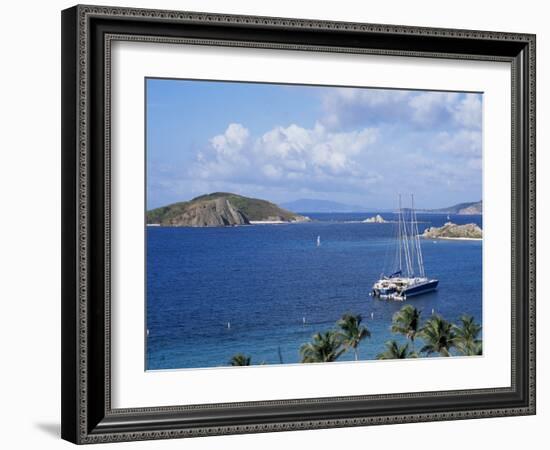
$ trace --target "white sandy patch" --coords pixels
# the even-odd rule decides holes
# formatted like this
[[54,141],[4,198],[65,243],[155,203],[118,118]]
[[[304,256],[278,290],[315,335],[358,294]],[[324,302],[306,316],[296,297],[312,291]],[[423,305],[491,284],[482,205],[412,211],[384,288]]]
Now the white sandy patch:
[[250,224],[255,225],[260,225],[277,224],[285,224],[290,223],[292,222],[282,221],[273,221],[267,220],[265,221],[250,221]]

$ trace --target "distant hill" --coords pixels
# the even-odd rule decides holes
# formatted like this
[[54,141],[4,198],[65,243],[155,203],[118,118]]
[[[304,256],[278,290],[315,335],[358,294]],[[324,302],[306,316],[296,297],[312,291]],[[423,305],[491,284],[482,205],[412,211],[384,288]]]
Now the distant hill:
[[367,208],[355,205],[349,205],[333,201],[313,199],[300,199],[292,202],[281,203],[281,206],[291,211],[308,212],[332,213],[339,212],[364,212]]
[[446,208],[427,210],[424,212],[441,213],[454,214],[469,215],[482,214],[482,200],[477,202],[472,202],[460,203]]
[[282,208],[268,201],[246,197],[231,193],[218,192],[197,197],[191,200],[172,204],[151,210],[147,212],[147,224],[153,225],[170,226],[195,227],[229,226],[249,224],[256,221],[291,222],[309,221],[309,219]]

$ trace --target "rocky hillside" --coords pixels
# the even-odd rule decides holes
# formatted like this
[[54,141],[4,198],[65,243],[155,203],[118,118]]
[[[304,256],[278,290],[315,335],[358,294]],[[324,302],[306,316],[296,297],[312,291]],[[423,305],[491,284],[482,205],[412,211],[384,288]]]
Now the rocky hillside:
[[482,200],[477,202],[469,202],[457,204],[446,208],[437,209],[431,210],[427,210],[426,212],[438,213],[457,214],[465,215],[482,214]]
[[434,239],[440,238],[453,239],[465,238],[472,239],[482,239],[482,229],[477,225],[472,223],[463,225],[458,225],[451,222],[447,222],[441,227],[431,227],[425,230],[421,237],[425,238]]
[[308,218],[294,213],[265,200],[250,198],[230,193],[215,193],[197,197],[189,201],[177,203],[154,209],[147,212],[147,223],[165,226],[202,227],[228,226],[249,224],[253,222],[271,221],[276,222],[297,222],[308,221]]
[[468,215],[475,214],[482,214],[482,202],[480,201],[463,207],[458,210],[458,214]]

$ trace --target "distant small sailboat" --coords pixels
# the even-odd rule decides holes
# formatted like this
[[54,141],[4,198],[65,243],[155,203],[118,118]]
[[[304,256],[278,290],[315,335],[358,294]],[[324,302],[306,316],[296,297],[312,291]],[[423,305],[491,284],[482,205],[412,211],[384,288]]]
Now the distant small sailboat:
[[450,220],[450,216],[448,214],[447,216],[447,220],[449,221]]
[[321,244],[321,239],[319,235],[317,237],[317,242],[316,244],[318,248]]

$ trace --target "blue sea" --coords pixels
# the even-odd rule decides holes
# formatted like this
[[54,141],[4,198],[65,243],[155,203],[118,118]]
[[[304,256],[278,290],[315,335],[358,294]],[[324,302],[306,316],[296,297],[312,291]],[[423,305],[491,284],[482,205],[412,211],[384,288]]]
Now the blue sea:
[[[227,366],[233,354],[242,353],[251,357],[252,364],[299,363],[299,348],[317,332],[328,331],[345,312],[360,314],[372,335],[359,345],[359,359],[373,359],[384,350],[384,343],[389,339],[404,340],[390,331],[392,315],[407,302],[421,309],[423,319],[428,318],[433,311],[454,322],[463,314],[473,315],[477,322],[482,322],[482,241],[421,240],[427,276],[439,279],[438,291],[409,299],[405,303],[376,299],[368,295],[373,283],[383,271],[390,272],[393,259],[394,224],[367,224],[359,222],[378,213],[303,213],[314,219],[311,223],[210,228],[147,227],[147,261],[146,370]],[[447,215],[418,213],[420,233],[429,226],[440,226],[447,222]],[[451,215],[450,220],[457,224],[476,223],[481,226],[482,216]],[[387,220],[396,219],[392,213],[379,213]],[[340,358],[353,360],[353,351]],[[315,245],[319,235],[322,245]]]

